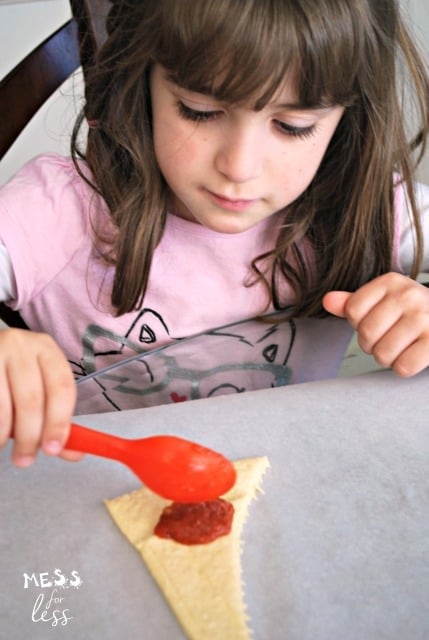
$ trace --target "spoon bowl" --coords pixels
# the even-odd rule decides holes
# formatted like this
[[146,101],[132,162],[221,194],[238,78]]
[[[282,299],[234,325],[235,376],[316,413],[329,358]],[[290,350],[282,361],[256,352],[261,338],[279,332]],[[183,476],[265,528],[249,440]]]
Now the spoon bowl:
[[194,442],[172,435],[158,435],[137,439],[128,439],[108,434],[76,424],[72,424],[70,434],[65,446],[68,449],[112,459],[126,464],[148,488],[164,498],[178,502],[195,502],[213,500],[227,492],[235,483],[236,473],[232,463],[221,454]]

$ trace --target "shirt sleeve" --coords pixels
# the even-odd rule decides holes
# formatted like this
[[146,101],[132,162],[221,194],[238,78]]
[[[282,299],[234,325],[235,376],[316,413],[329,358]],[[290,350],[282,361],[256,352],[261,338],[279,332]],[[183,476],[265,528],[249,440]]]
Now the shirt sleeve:
[[6,302],[16,297],[16,288],[10,256],[5,246],[0,243],[0,302]]
[[[413,261],[415,241],[415,231],[411,216],[411,210],[408,199],[402,186],[398,186],[396,193],[396,221],[395,244],[393,255],[393,268],[408,275],[411,271]],[[417,206],[419,212],[422,229],[423,241],[423,261],[421,267],[421,272],[429,272],[429,186],[424,184],[416,183],[415,188],[415,194]]]
[[[6,296],[13,309],[19,309],[40,293],[68,263],[89,233],[89,211],[93,194],[77,173],[71,160],[54,154],[46,154],[30,161],[5,185],[0,190],[0,243],[6,247],[11,267],[3,250],[1,261],[1,297]],[[11,280],[10,267],[12,271],[12,283]]]

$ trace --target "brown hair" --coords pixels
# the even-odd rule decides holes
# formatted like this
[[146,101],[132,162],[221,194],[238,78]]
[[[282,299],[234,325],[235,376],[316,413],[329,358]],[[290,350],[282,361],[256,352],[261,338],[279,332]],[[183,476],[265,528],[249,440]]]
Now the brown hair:
[[[155,62],[163,65],[178,84],[196,92],[209,89],[217,99],[233,103],[251,100],[256,109],[264,107],[292,70],[297,78],[299,99],[310,107],[328,101],[346,108],[312,183],[284,212],[285,222],[272,253],[254,258],[253,267],[258,277],[266,279],[261,264],[269,260],[272,266],[268,283],[275,308],[282,309],[286,304],[280,295],[282,278],[290,281],[296,293],[294,314],[301,315],[320,315],[322,295],[333,288],[350,290],[391,269],[394,217],[394,172],[405,184],[416,229],[413,277],[417,275],[422,252],[422,239],[412,183],[415,167],[423,155],[429,128],[429,82],[427,70],[402,21],[396,0],[122,0],[115,2],[108,21],[109,38],[101,50],[86,83],[86,107],[76,124],[72,142],[73,158],[84,157],[92,172],[95,189],[104,197],[110,212],[113,231],[109,238],[98,236],[100,241],[109,243],[103,257],[116,268],[111,300],[118,315],[140,306],[147,286],[152,256],[164,230],[167,207],[167,188],[156,162],[152,142],[149,73]],[[405,124],[409,106],[400,91],[407,81],[414,100],[417,121],[415,134],[408,134]],[[97,126],[89,130],[86,152],[78,151],[77,138],[83,119],[96,120]],[[314,253],[313,268],[304,260],[302,246],[309,243]]]

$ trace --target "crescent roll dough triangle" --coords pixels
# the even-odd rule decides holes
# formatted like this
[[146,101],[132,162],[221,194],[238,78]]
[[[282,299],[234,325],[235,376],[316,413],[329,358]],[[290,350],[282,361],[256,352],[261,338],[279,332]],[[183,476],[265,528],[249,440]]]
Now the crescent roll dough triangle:
[[153,531],[163,509],[170,502],[153,493],[145,487],[111,500],[106,500],[106,505],[113,519],[127,539],[136,547],[174,612],[189,640],[247,640],[250,636],[245,609],[241,579],[241,533],[249,504],[260,487],[262,477],[269,464],[267,457],[240,459],[234,463],[237,473],[237,480],[233,488],[222,497],[233,503],[235,512],[231,532],[207,544],[186,545],[154,535]]

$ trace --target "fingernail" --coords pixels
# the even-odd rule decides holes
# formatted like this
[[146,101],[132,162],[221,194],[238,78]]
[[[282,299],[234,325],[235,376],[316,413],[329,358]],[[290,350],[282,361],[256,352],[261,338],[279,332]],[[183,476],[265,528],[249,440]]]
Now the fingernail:
[[14,462],[16,466],[24,468],[30,466],[34,461],[34,457],[32,456],[17,456],[15,457],[14,458]]
[[47,442],[47,443],[43,445],[43,450],[45,454],[50,455],[56,455],[60,453],[62,449],[62,445],[60,441],[54,440],[52,440]]

